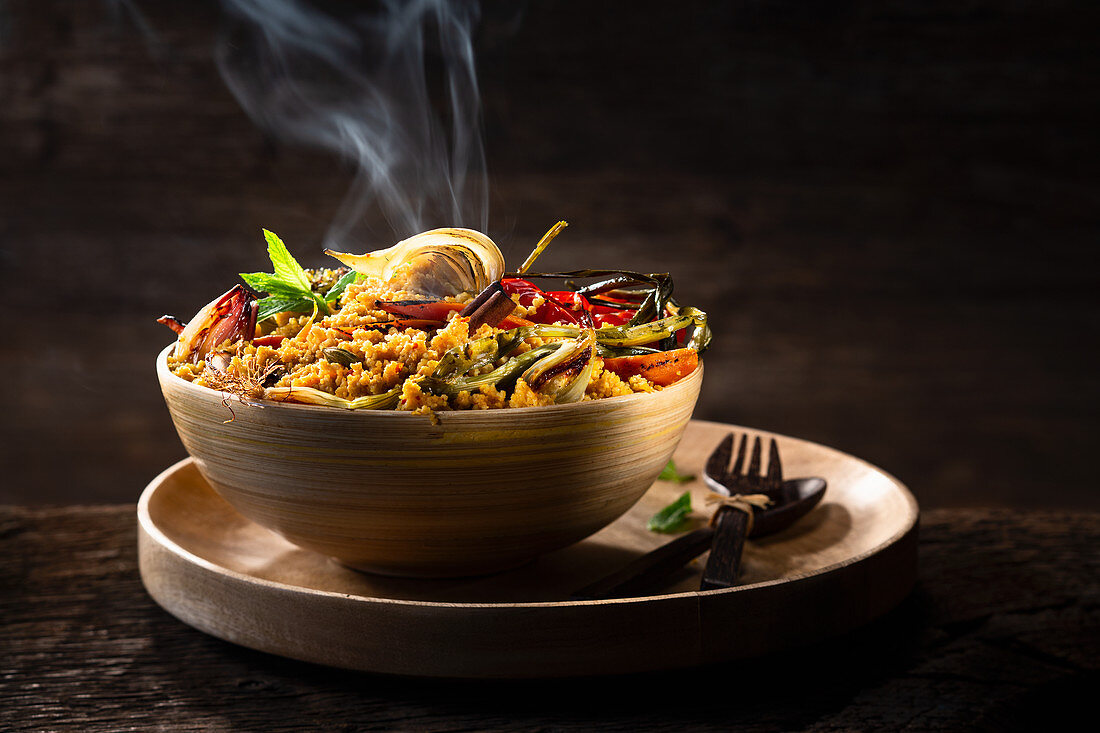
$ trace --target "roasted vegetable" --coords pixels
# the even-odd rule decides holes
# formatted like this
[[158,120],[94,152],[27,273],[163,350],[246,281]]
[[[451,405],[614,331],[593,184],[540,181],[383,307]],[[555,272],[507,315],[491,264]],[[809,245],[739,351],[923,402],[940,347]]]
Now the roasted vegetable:
[[204,359],[208,352],[223,343],[251,337],[255,329],[256,319],[256,301],[252,293],[245,286],[237,285],[202,308],[183,328],[179,330],[180,320],[170,316],[162,316],[158,321],[178,331],[179,335],[173,354],[177,360],[196,363]]
[[668,386],[694,371],[698,364],[698,352],[692,348],[684,348],[668,351],[661,351],[650,354],[604,358],[604,367],[625,380],[634,375],[640,375],[652,383],[662,386]]
[[442,228],[421,233],[383,250],[357,255],[326,250],[327,253],[360,274],[378,277],[403,289],[439,298],[464,292],[478,292],[501,277],[505,266],[503,256],[490,238],[475,230],[456,228]]
[[389,391],[378,395],[369,395],[350,400],[338,397],[327,392],[309,387],[272,387],[264,390],[264,398],[277,401],[341,408],[352,410],[367,409],[388,409],[394,407],[400,398],[401,385]]
[[595,347],[595,335],[593,330],[587,329],[576,339],[562,342],[559,349],[533,365],[523,373],[523,378],[532,388],[541,393],[553,397],[555,403],[562,404],[580,401],[583,397],[594,367]]
[[[241,274],[249,288],[239,285],[203,308],[187,325],[167,315],[159,320],[180,335],[173,355],[176,361],[209,362],[203,378],[233,387],[243,369],[282,365],[251,380],[242,392],[254,397],[261,389],[269,399],[356,409],[375,409],[406,405],[398,388],[384,394],[345,399],[312,387],[270,387],[274,378],[281,384],[299,383],[294,373],[296,359],[340,366],[339,379],[353,371],[341,394],[362,395],[366,382],[358,373],[378,368],[377,334],[365,337],[357,334],[374,329],[389,343],[397,336],[391,329],[441,330],[461,318],[473,333],[486,324],[494,328],[491,337],[469,340],[437,357],[437,343],[453,343],[461,327],[442,334],[411,334],[418,343],[428,344],[427,357],[415,364],[386,355],[387,385],[404,369],[403,384],[417,383],[433,409],[448,402],[439,398],[494,385],[505,398],[520,377],[534,392],[532,404],[565,403],[583,400],[599,356],[606,370],[626,380],[639,375],[658,387],[669,386],[694,371],[712,336],[704,311],[681,304],[673,297],[673,279],[666,273],[644,273],[626,270],[587,269],[561,272],[530,272],[535,260],[567,225],[563,220],[549,230],[515,273],[505,273],[504,260],[492,239],[476,231],[454,228],[426,231],[388,248],[360,255],[326,251],[352,269],[304,271],[277,235],[264,230],[273,272]],[[353,300],[343,297],[348,286],[367,277],[381,279],[359,285]],[[281,349],[273,363],[270,353],[244,348],[248,344]],[[617,385],[605,383],[591,394],[603,396]],[[336,389],[313,375],[301,381]],[[316,352],[317,326],[328,332]],[[257,321],[282,313],[279,319],[256,328]],[[411,300],[384,300],[375,298],[404,298],[402,291],[418,294]],[[552,280],[558,289],[544,289],[536,282]],[[484,390],[496,406],[502,395]],[[636,381],[632,389],[650,389]],[[296,312],[309,318],[289,319]]]

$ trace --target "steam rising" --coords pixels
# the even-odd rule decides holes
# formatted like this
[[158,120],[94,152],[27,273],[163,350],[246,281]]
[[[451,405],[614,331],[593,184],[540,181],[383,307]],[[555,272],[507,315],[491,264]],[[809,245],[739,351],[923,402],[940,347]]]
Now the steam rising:
[[326,237],[325,246],[355,252],[385,244],[367,238],[365,221],[377,210],[399,238],[440,226],[465,226],[483,231],[487,228],[488,194],[484,152],[480,131],[480,106],[470,33],[478,17],[477,5],[463,0],[382,0],[372,14],[341,20],[298,0],[226,0],[227,9],[237,26],[218,47],[218,65],[227,84],[250,116],[278,139],[321,147],[338,153],[358,166],[357,176]]

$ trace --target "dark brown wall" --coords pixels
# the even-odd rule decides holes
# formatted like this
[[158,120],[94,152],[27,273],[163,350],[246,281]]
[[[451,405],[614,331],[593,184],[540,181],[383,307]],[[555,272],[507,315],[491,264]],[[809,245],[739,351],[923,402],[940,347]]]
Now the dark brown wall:
[[[752,425],[829,443],[879,464],[909,483],[926,506],[979,504],[1099,506],[1088,465],[1097,431],[1097,270],[1090,259],[1100,228],[1097,164],[1097,8],[1092,3],[909,2],[885,3],[531,3],[518,15],[505,3],[490,5],[478,44],[492,187],[491,233],[513,261],[558,217],[571,221],[544,264],[673,271],[681,297],[711,312],[716,335],[697,417]],[[156,472],[184,455],[161,401],[151,364],[171,335],[152,320],[166,311],[186,317],[231,283],[235,273],[265,267],[260,226],[278,231],[305,263],[320,264],[319,241],[349,181],[349,171],[326,155],[279,145],[258,133],[220,82],[211,54],[220,18],[211,3],[137,3],[158,39],[143,38],[124,6],[61,1],[12,3],[0,8],[0,287],[4,311],[0,502],[132,501]]]

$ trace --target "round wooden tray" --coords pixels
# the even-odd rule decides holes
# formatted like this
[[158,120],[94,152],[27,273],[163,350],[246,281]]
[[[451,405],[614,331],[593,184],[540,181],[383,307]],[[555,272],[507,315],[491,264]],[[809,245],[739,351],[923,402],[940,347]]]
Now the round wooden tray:
[[[821,476],[829,482],[823,503],[786,531],[746,543],[741,586],[699,593],[697,589],[704,556],[650,596],[602,601],[566,601],[570,593],[671,539],[645,530],[645,520],[688,488],[699,511],[708,490],[699,480],[681,486],[660,481],[622,518],[586,540],[508,572],[477,578],[438,580],[399,579],[365,574],[293,545],[239,515],[210,488],[189,458],[173,466],[149,483],[138,505],[140,571],[147,591],[165,609],[196,629],[244,646],[305,661],[372,672],[443,677],[531,677],[624,673],[689,666],[769,653],[848,631],[888,611],[910,591],[916,576],[918,506],[903,484],[864,461],[823,446],[761,431],[749,432],[777,439],[786,477]],[[674,456],[680,470],[698,475],[708,454],[734,426],[692,420]]]

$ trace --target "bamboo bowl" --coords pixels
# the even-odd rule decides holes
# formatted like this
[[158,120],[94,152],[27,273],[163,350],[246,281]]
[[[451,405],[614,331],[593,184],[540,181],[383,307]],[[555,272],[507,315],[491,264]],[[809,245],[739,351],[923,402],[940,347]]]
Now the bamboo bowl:
[[302,405],[265,403],[263,407],[224,401],[224,394],[178,379],[166,367],[170,345],[158,356],[156,373],[180,440],[209,484],[241,514],[303,548],[327,555],[354,568],[389,575],[416,577],[449,577],[487,573],[517,566],[539,555],[577,542],[616,520],[643,495],[669,460],[690,418],[702,381],[702,365],[682,381],[661,391],[558,406],[441,413],[438,426],[423,416],[391,411],[354,411]]

